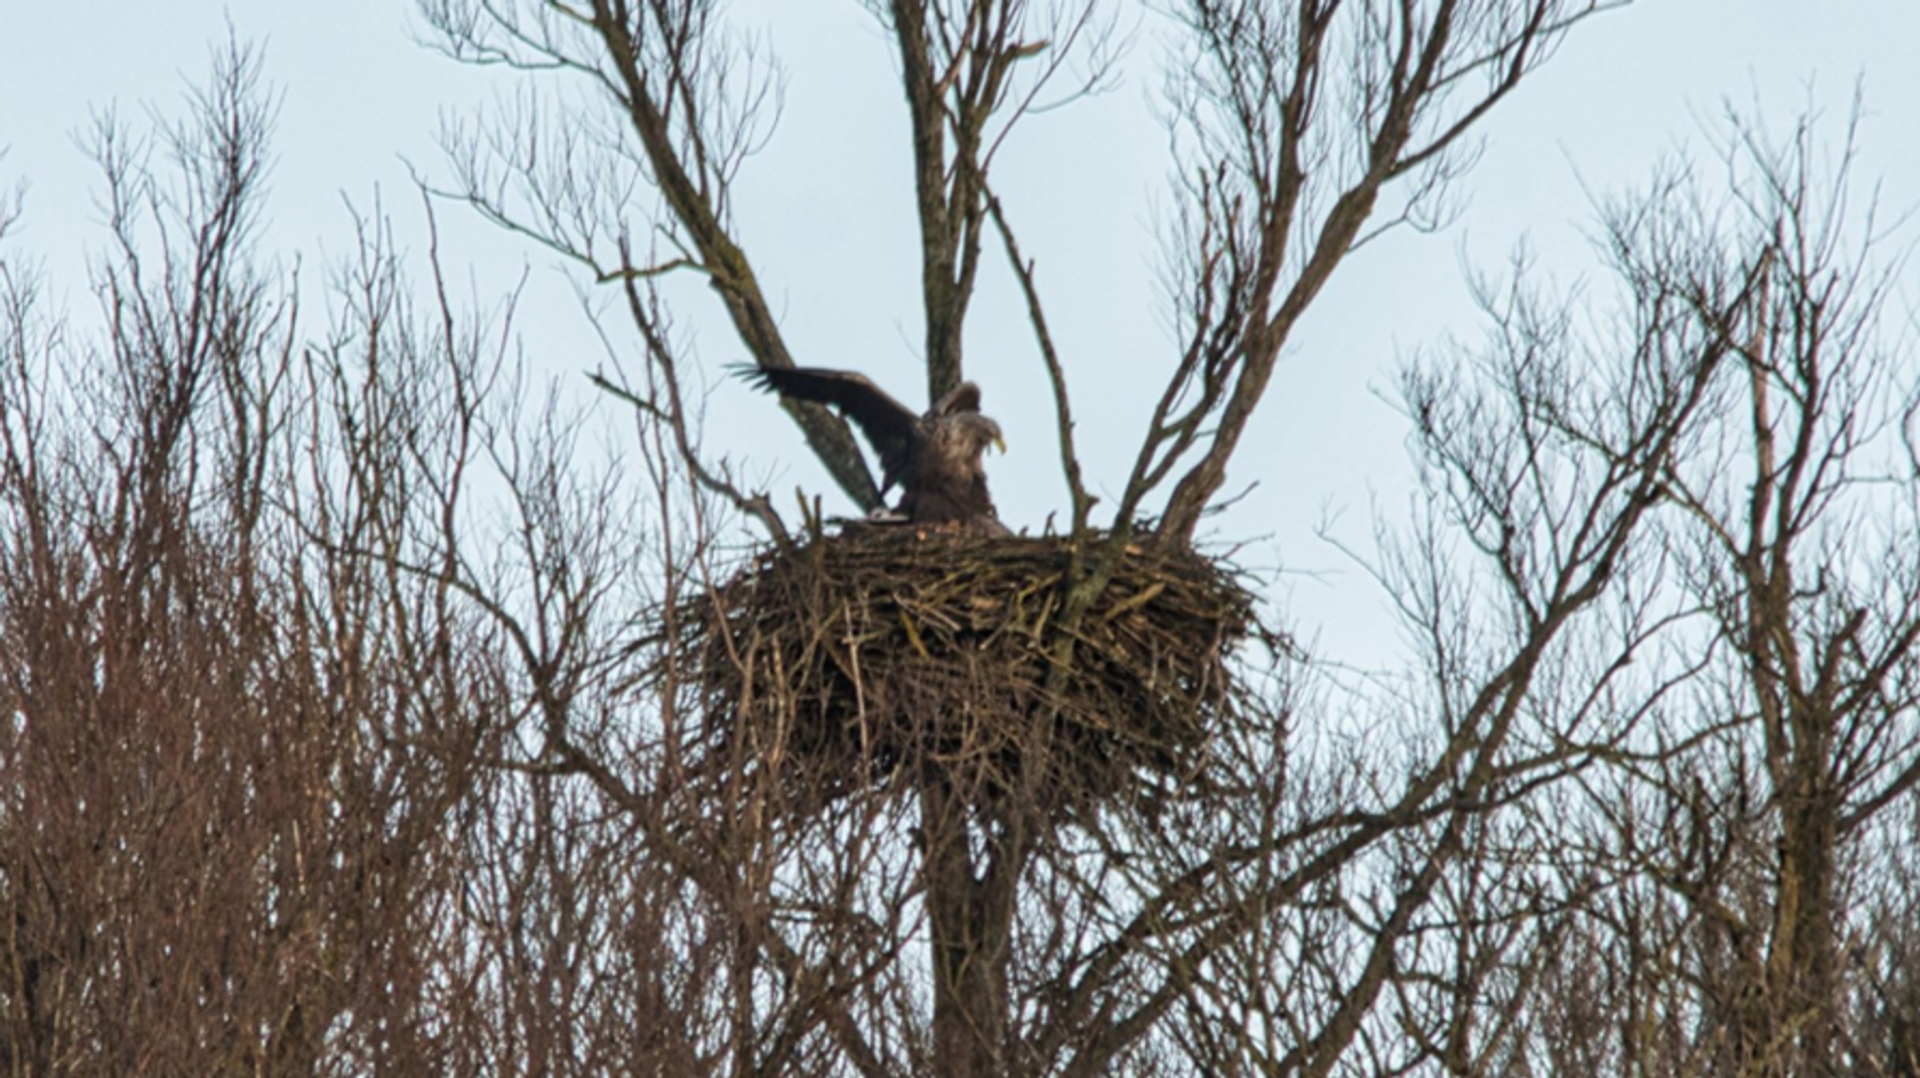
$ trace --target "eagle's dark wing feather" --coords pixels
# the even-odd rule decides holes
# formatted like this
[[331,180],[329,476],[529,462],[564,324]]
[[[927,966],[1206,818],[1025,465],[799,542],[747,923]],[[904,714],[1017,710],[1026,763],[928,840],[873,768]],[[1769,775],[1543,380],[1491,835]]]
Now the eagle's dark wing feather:
[[854,372],[815,368],[783,369],[744,365],[739,368],[740,376],[761,389],[775,391],[785,396],[835,407],[859,426],[881,459],[884,488],[904,481],[921,446],[919,417],[864,376]]
[[981,392],[977,385],[969,381],[960,383],[937,402],[932,410],[932,415],[947,416],[963,413],[979,413],[981,403]]

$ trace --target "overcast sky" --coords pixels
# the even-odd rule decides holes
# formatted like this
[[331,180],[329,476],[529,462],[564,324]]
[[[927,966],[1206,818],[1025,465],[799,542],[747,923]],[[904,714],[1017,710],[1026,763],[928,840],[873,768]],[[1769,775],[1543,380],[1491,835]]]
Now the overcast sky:
[[[1385,401],[1398,363],[1445,335],[1475,332],[1462,267],[1497,267],[1524,236],[1563,282],[1587,272],[1591,197],[1645,181],[1658,160],[1684,150],[1710,163],[1702,138],[1729,101],[1783,126],[1811,103],[1835,140],[1857,85],[1866,103],[1861,166],[1891,211],[1920,207],[1920,2],[1897,0],[1646,0],[1588,24],[1486,125],[1487,153],[1460,188],[1467,201],[1459,220],[1441,235],[1395,235],[1352,258],[1302,326],[1230,477],[1229,491],[1260,484],[1213,528],[1217,539],[1251,542],[1245,560],[1276,575],[1274,595],[1335,652],[1367,651],[1381,600],[1312,527],[1331,512],[1342,535],[1364,547],[1376,501],[1390,511],[1408,496],[1404,424]],[[266,76],[281,96],[266,248],[322,267],[349,245],[347,203],[370,208],[377,189],[405,235],[419,235],[408,165],[445,177],[434,136],[443,116],[467,112],[506,89],[502,72],[462,68],[420,45],[417,18],[404,0],[70,0],[64,3],[0,0],[0,186],[28,182],[27,219],[12,248],[43,259],[65,304],[84,314],[86,253],[100,249],[97,174],[80,147],[93,116],[110,107],[132,120],[155,108],[172,115],[227,31],[264,47]],[[736,0],[733,19],[768,32],[787,73],[783,122],[766,150],[746,166],[739,192],[739,232],[802,364],[861,367],[906,400],[920,400],[917,265],[906,130],[887,40],[856,0]],[[1096,490],[1118,486],[1171,350],[1154,274],[1156,212],[1165,205],[1166,143],[1155,119],[1161,25],[1144,16],[1123,84],[1106,95],[1030,120],[997,167],[998,184],[1038,271],[1084,422],[1079,433]],[[1009,436],[1010,455],[989,461],[1002,515],[1015,527],[1037,528],[1063,501],[1043,380],[1012,286],[998,267],[983,283],[967,363]],[[449,260],[482,299],[531,274],[520,326],[532,362],[567,379],[603,363],[554,258],[446,208]],[[731,384],[720,389],[710,410],[709,445],[757,463],[782,498],[798,483],[835,497],[772,405]],[[686,322],[707,370],[744,357],[707,309]]]

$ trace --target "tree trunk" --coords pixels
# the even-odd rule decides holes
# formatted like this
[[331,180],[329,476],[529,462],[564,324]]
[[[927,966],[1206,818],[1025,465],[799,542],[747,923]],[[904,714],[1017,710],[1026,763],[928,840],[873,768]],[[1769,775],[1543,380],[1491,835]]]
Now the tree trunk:
[[[921,813],[926,845],[922,864],[932,953],[933,987],[933,1073],[941,1078],[1000,1078],[1013,1073],[1008,1056],[1009,978],[1015,890],[1026,845],[1015,828],[998,826],[987,794],[941,770],[922,780]],[[977,813],[983,826],[970,826]],[[970,795],[978,795],[981,803],[970,803]]]

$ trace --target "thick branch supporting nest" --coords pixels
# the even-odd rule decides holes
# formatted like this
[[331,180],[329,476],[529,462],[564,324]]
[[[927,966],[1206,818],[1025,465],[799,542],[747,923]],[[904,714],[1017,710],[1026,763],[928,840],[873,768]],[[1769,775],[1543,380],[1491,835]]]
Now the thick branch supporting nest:
[[794,811],[905,775],[908,781],[939,780],[1021,797],[1046,811],[1104,803],[1191,774],[1202,763],[1209,729],[1235,698],[1228,657],[1252,627],[1251,598],[1224,568],[1191,552],[1129,548],[1102,594],[1074,627],[1060,624],[1072,549],[1066,539],[984,538],[869,528],[766,553],[717,591],[686,626],[706,703],[708,762],[773,778]]

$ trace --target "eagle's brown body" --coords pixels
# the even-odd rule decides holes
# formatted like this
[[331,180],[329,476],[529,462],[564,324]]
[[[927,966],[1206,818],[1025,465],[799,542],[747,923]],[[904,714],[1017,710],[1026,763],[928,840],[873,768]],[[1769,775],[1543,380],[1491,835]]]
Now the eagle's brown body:
[[897,484],[903,491],[895,511],[909,522],[1005,535],[987,487],[982,457],[988,445],[1003,445],[999,425],[979,412],[980,390],[973,383],[962,383],[923,415],[917,415],[858,373],[814,368],[785,369],[748,367],[741,374],[758,386],[797,399],[833,406],[860,427],[882,460],[882,495]]

